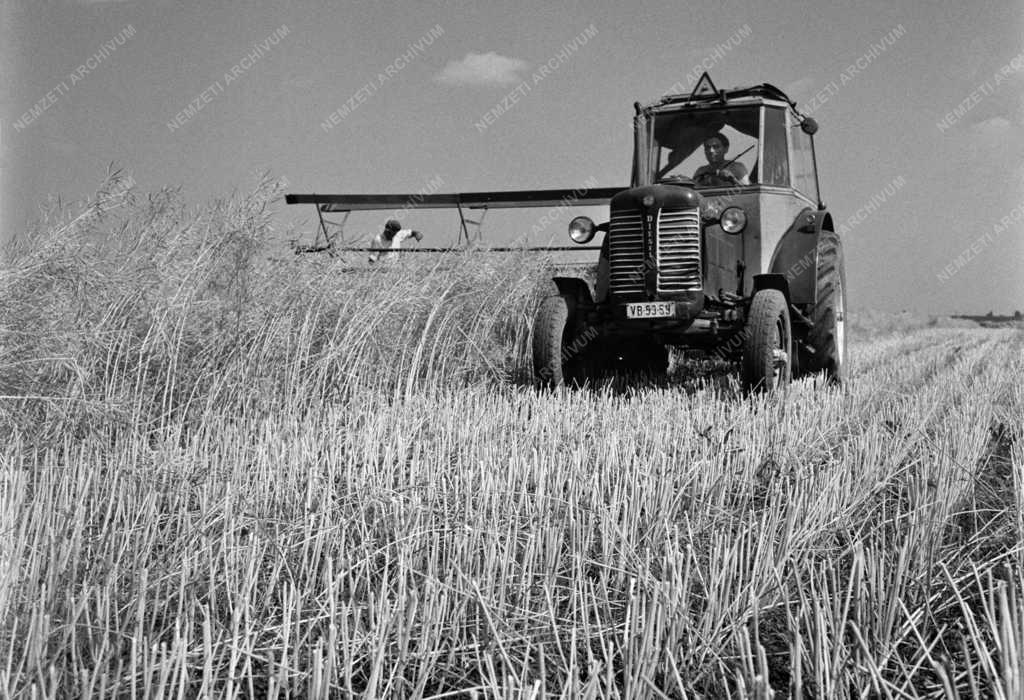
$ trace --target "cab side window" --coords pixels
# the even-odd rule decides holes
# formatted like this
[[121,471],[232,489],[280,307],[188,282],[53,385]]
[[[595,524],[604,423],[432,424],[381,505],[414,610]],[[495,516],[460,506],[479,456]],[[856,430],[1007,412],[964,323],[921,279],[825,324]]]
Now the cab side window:
[[804,132],[798,123],[794,119],[790,131],[793,147],[793,187],[816,203],[818,200],[817,182],[814,165],[812,137]]
[[760,169],[759,182],[766,185],[789,186],[790,178],[788,163],[788,152],[786,136],[785,113],[781,108],[765,108],[763,162]]

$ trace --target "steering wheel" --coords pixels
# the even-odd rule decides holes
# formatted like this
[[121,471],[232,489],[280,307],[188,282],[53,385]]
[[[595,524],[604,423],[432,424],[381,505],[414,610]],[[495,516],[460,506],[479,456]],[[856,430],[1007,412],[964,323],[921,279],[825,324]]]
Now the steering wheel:
[[693,179],[687,176],[679,174],[673,174],[660,178],[657,182],[660,184],[669,184],[683,186],[692,186],[695,184]]
[[[724,176],[722,170],[718,172],[704,172],[695,178],[695,184],[702,186],[709,186],[737,184],[738,180],[734,176],[730,177]],[[724,171],[728,173],[729,171]]]

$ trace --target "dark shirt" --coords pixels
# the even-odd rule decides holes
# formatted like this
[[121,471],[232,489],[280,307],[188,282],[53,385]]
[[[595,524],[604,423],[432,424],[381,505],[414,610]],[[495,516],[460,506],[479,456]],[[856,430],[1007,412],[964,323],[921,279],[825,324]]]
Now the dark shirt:
[[723,167],[710,164],[699,167],[692,178],[700,184],[706,184],[699,181],[702,176],[709,180],[710,184],[733,184],[729,178],[718,174],[721,169],[733,175],[740,184],[748,184],[746,179],[748,174],[744,165],[737,161],[729,164]]

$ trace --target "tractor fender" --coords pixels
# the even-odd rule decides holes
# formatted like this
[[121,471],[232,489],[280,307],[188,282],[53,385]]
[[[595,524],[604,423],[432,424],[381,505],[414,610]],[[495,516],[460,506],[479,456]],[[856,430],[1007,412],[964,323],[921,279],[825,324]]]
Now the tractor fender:
[[789,303],[790,301],[790,288],[787,280],[782,274],[768,273],[754,275],[752,280],[754,294],[766,289],[774,289],[782,292]]
[[580,276],[577,271],[577,276],[569,276],[561,275],[552,277],[552,280],[556,286],[560,294],[569,296],[576,300],[579,304],[587,306],[593,306],[596,298],[596,281],[595,277],[586,275]]
[[791,304],[812,304],[816,302],[817,257],[818,241],[823,230],[834,230],[831,214],[824,210],[817,210],[807,207],[798,214],[790,227],[781,238],[773,254],[769,268],[770,276],[781,276],[786,285],[784,291]]

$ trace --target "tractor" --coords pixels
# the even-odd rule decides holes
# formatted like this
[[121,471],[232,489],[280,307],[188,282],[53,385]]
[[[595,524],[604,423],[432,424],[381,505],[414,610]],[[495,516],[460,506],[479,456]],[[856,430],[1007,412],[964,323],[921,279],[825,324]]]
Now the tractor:
[[836,384],[843,380],[848,360],[845,331],[846,286],[842,243],[820,194],[814,140],[818,125],[778,88],[769,84],[719,91],[705,73],[690,95],[668,95],[645,107],[636,102],[631,185],[610,197],[608,221],[598,224],[586,216],[575,217],[568,226],[570,239],[586,245],[603,233],[597,263],[556,270],[553,280],[557,293],[542,299],[533,321],[534,376],[544,385],[585,385],[616,369],[655,374],[667,372],[670,346],[708,353],[739,364],[743,387],[753,391],[778,391],[793,379],[817,372]]

